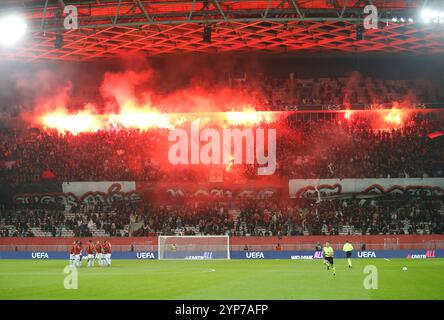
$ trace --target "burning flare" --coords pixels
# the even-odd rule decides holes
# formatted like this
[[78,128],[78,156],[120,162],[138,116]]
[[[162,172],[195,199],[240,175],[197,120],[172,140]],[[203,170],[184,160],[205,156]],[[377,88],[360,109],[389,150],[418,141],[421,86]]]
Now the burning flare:
[[73,134],[77,134],[83,132],[94,132],[111,128],[136,128],[142,130],[147,130],[151,128],[162,128],[171,130],[185,122],[196,121],[208,122],[210,120],[222,126],[239,126],[243,125],[248,126],[265,122],[270,123],[276,119],[276,114],[271,112],[260,112],[253,110],[238,112],[190,113],[161,113],[157,110],[153,108],[125,107],[119,113],[113,114],[99,114],[93,113],[89,110],[85,110],[74,113],[69,113],[63,109],[41,116],[39,123],[46,129],[55,129],[63,133],[69,132]]
[[52,113],[45,115],[41,117],[41,121],[44,128],[48,128],[55,129],[63,133],[69,132],[73,134],[77,134],[81,132],[96,132],[99,130],[104,128],[104,124],[98,115],[91,114],[91,112],[86,110],[77,112],[76,114],[69,114],[64,110],[59,110]]
[[390,123],[390,124],[398,126],[398,125],[402,124],[402,114],[401,110],[397,109],[391,109],[391,111],[385,117],[386,122]]

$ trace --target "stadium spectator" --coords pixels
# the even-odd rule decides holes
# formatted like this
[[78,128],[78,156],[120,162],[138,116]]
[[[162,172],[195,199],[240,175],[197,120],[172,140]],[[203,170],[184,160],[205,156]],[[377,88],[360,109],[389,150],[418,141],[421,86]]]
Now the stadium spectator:
[[[27,237],[32,236],[37,232],[43,236],[54,236],[54,229],[57,229],[57,236],[96,236],[98,231],[102,234],[120,236],[152,236],[157,234],[170,235],[181,234],[263,236],[296,235],[364,235],[383,234],[387,235],[406,234],[442,234],[444,230],[444,220],[440,212],[442,204],[440,200],[404,195],[387,195],[378,200],[342,199],[317,201],[317,199],[284,200],[275,198],[250,200],[244,199],[231,204],[239,209],[239,216],[231,216],[227,210],[220,210],[226,204],[215,202],[195,202],[191,204],[167,205],[157,205],[141,203],[139,208],[135,210],[139,215],[140,229],[129,233],[133,211],[113,209],[110,213],[93,214],[89,213],[75,213],[56,210],[26,209],[12,208],[2,212],[0,220],[0,235],[5,236]],[[94,221],[90,229],[86,223],[90,219]],[[148,208],[145,212],[142,207]],[[119,204],[119,208],[125,207]]]
[[[416,114],[401,127],[383,131],[374,129],[371,120],[357,117],[341,123],[334,119],[302,121],[291,116],[287,119],[277,121],[270,126],[280,127],[277,138],[277,174],[289,178],[367,178],[440,177],[444,176],[444,144],[441,137],[429,138],[431,133],[444,131],[442,123]],[[167,167],[161,157],[168,154],[165,145],[167,130],[155,129],[144,131],[128,129],[99,131],[95,133],[63,134],[51,131],[31,132],[10,131],[0,133],[0,163],[8,163],[0,167],[1,180],[12,186],[45,180],[72,181],[165,181],[171,180],[198,181],[209,177],[209,172],[200,168],[190,168],[185,166]],[[252,180],[256,175],[255,165],[233,165],[231,172],[224,172],[225,179],[237,178],[241,175]]]

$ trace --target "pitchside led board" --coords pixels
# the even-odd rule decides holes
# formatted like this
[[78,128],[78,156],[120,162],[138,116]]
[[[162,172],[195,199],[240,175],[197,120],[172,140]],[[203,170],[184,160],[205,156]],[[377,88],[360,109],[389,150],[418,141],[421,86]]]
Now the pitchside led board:
[[[320,252],[304,251],[230,251],[229,256],[221,251],[206,251],[193,249],[184,251],[176,251],[173,253],[165,254],[161,259],[207,260],[214,259],[248,259],[252,260],[265,259],[284,259],[301,260],[322,259]],[[354,251],[352,257],[357,259],[380,258],[430,259],[437,258],[444,258],[444,250],[378,250],[374,251]],[[46,252],[18,252],[12,251],[10,252],[0,252],[0,259],[31,259],[36,260],[59,259],[69,259],[69,253],[52,251]],[[111,257],[118,260],[122,259],[139,260],[151,260],[160,258],[157,250],[152,252],[114,252]],[[335,255],[336,258],[345,258],[345,254],[339,250]]]

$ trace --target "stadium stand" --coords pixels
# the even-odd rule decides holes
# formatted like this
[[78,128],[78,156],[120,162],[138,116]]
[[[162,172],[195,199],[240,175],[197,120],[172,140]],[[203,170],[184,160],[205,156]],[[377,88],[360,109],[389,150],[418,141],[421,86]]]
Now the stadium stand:
[[[278,137],[277,146],[279,151],[277,155],[278,172],[282,177],[297,178],[326,178],[337,177],[341,178],[420,177],[440,177],[444,175],[442,155],[444,148],[441,138],[431,139],[429,133],[443,130],[441,123],[417,115],[406,121],[402,127],[382,131],[374,129],[371,123],[363,119],[355,119],[342,123],[337,120],[318,120],[302,121],[290,118],[283,120],[290,129]],[[177,171],[163,170],[160,166],[161,159],[155,157],[159,154],[168,154],[160,151],[164,146],[167,130],[155,129],[144,131],[123,129],[116,131],[100,131],[96,133],[65,134],[49,131],[3,131],[0,135],[0,159],[4,165],[0,170],[4,180],[13,185],[45,179],[56,179],[60,181],[148,181],[176,179],[180,176],[184,180],[198,181],[205,172],[183,168],[178,176]],[[244,170],[246,176],[251,177],[253,171],[247,165]],[[279,127],[280,121],[273,124]]]
[[[157,234],[172,235],[213,235],[230,234],[236,236],[278,236],[301,235],[357,235],[442,234],[444,230],[443,205],[440,200],[432,200],[419,197],[399,196],[391,196],[380,199],[350,199],[318,201],[300,198],[296,201],[283,201],[279,199],[255,200],[242,200],[237,203],[238,214],[233,214],[233,210],[228,210],[226,203],[211,203],[195,202],[191,205],[156,205],[145,203],[138,208],[131,204],[123,202],[116,206],[112,213],[99,213],[98,207],[93,209],[94,213],[75,213],[66,211],[34,209],[19,210],[13,209],[3,213],[1,217],[1,236],[87,236],[152,236]],[[132,207],[133,211],[117,209],[125,206]]]
[[[386,106],[392,106],[393,102],[399,103],[408,102],[411,104],[420,104],[420,102],[430,102],[443,101],[444,99],[440,85],[431,81],[419,79],[417,80],[399,80],[373,79],[354,72],[349,77],[329,78],[317,78],[299,79],[294,77],[294,74],[290,74],[288,78],[280,79],[268,79],[264,83],[262,89],[267,99],[266,105],[269,110],[290,110],[309,105],[337,105],[348,104],[361,105],[367,108],[380,108]],[[248,89],[248,82],[244,85]]]
[[[411,197],[391,197],[372,200],[353,199],[308,200],[293,202],[271,199],[264,201],[244,201],[229,208],[223,203],[200,203],[160,206],[144,202],[136,206],[127,203],[111,204],[105,206],[85,205],[69,208],[29,206],[1,208],[0,233],[1,237],[16,236],[22,237],[143,236],[162,234],[223,234],[261,236],[306,235],[439,234],[443,232],[444,208],[441,201]],[[276,121],[271,126],[286,126],[285,134],[278,136],[277,173],[284,178],[406,178],[444,177],[444,144],[441,138],[430,138],[431,133],[444,131],[443,122],[421,113],[412,113],[400,125],[380,130],[366,117],[355,117],[342,121],[337,117],[308,117],[295,115]],[[208,178],[208,172],[184,168],[167,171],[156,156],[163,146],[167,130],[153,129],[145,131],[120,128],[117,130],[104,130],[93,133],[65,134],[49,130],[0,130],[0,173],[3,182],[12,187],[44,180],[69,181],[197,181]],[[369,108],[401,106],[407,96],[410,106],[424,102],[444,101],[443,90],[435,83],[425,80],[395,80],[373,79],[354,72],[350,77],[298,79],[292,74],[286,79],[264,78],[260,88],[267,98],[264,109],[284,111],[297,109],[305,105],[344,105],[357,104]],[[247,178],[254,179],[254,171],[251,166],[234,165],[232,175],[241,173]],[[257,78],[252,85],[247,76],[245,81],[235,82],[239,89],[251,94],[257,89]],[[269,126],[263,123],[258,126]]]

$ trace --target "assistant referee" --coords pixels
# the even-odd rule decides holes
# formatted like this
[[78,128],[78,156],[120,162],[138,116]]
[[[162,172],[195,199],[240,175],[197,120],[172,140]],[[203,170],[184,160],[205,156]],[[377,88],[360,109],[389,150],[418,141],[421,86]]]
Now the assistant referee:
[[346,241],[343,247],[343,251],[345,252],[348,263],[348,267],[351,268],[352,268],[351,257],[352,256],[352,252],[354,249],[352,245],[349,241]]

